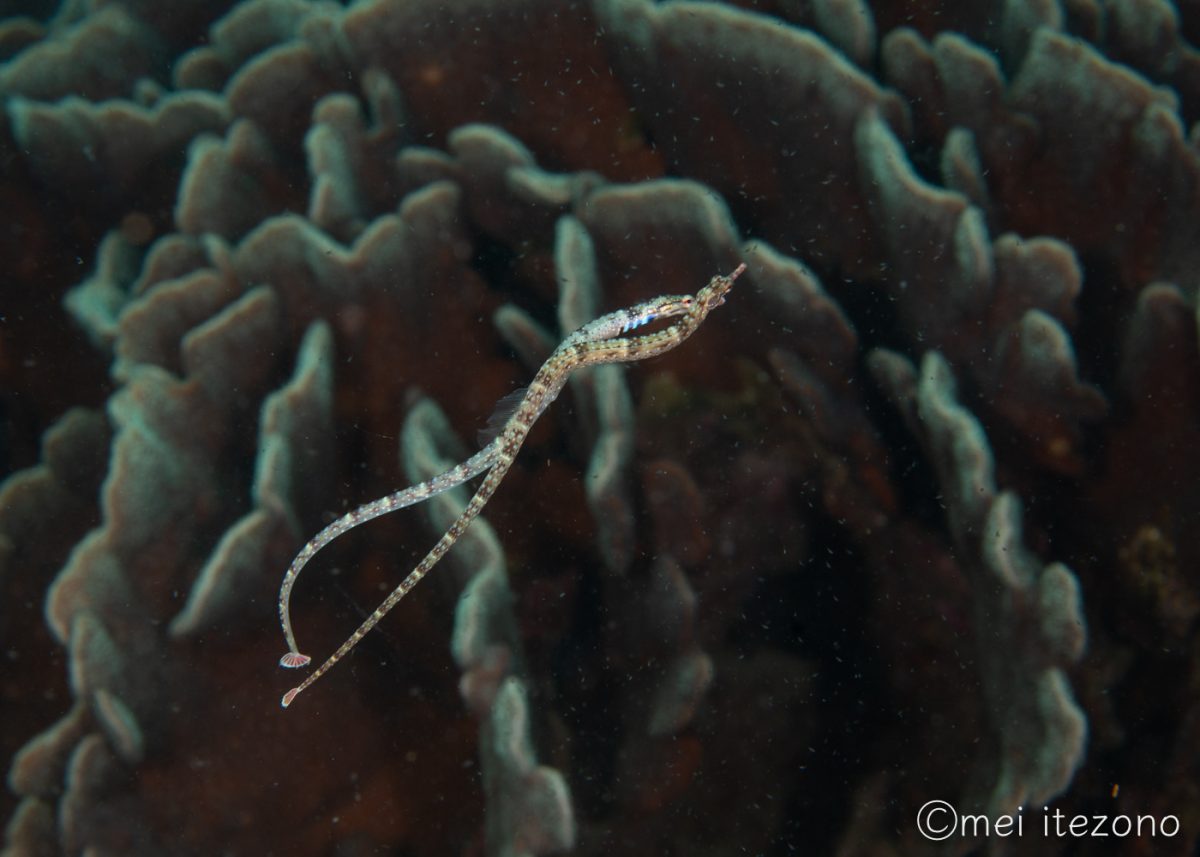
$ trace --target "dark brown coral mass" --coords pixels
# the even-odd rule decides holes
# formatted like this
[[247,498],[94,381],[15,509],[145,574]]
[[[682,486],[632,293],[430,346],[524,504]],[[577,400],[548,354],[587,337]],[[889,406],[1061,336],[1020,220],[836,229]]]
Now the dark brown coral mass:
[[[918,827],[918,808],[936,798],[990,818],[1024,812],[1023,854],[1192,854],[1200,834],[1200,678],[1196,431],[1200,418],[1196,296],[1200,266],[1200,6],[1193,0],[651,2],[647,0],[63,1],[0,20],[0,252],[7,282],[0,306],[0,652],[0,743],[9,762],[4,854],[944,854]],[[275,594],[287,562],[306,538],[345,510],[463,461],[494,403],[527,379],[563,335],[601,313],[661,294],[689,293],[744,260],[749,268],[723,309],[680,350],[640,366],[582,371],[536,429],[492,504],[433,577],[285,714]],[[344,536],[317,559],[294,594],[294,621],[311,651],[330,652],[402,577],[466,502],[461,488]],[[1044,836],[1042,811],[1154,818],[1159,834],[1101,839]],[[955,830],[949,851],[1013,845]]]

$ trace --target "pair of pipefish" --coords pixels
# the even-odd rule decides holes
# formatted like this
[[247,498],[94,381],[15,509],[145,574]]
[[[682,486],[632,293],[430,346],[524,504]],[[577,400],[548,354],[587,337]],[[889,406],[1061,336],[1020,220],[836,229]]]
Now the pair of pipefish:
[[[747,269],[744,262],[728,275],[714,277],[696,295],[665,296],[599,317],[567,336],[542,365],[496,438],[466,461],[433,478],[358,507],[325,527],[301,549],[284,575],[278,603],[281,622],[289,650],[280,660],[281,667],[296,668],[307,666],[312,658],[300,652],[290,620],[290,595],[300,571],[316,553],[345,532],[379,516],[417,504],[483,474],[484,478],[471,500],[430,551],[336,651],[298,686],[288,691],[280,701],[284,709],[347,654],[411,590],[451,548],[491,498],[512,465],[532,425],[560,393],[572,373],[579,368],[603,364],[633,362],[655,357],[677,347],[695,332],[713,309],[722,305],[735,280]],[[653,321],[679,319],[661,330],[631,336],[627,334]]]

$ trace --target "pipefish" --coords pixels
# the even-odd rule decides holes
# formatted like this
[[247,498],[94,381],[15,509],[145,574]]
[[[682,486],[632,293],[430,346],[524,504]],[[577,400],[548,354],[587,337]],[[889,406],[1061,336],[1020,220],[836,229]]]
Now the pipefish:
[[[279,659],[281,667],[300,668],[311,663],[311,657],[300,652],[290,618],[290,595],[300,571],[318,551],[349,530],[382,515],[414,505],[479,476],[485,475],[474,496],[430,551],[334,653],[309,676],[283,696],[280,704],[285,708],[344,657],[418,583],[451,548],[491,498],[512,465],[534,422],[558,396],[572,372],[584,367],[603,364],[633,362],[654,357],[676,348],[696,331],[713,309],[722,305],[735,280],[746,270],[743,262],[728,275],[714,276],[696,295],[665,296],[602,316],[568,335],[541,366],[497,437],[466,461],[433,478],[358,507],[325,527],[299,551],[283,577],[278,604],[281,623],[289,651]],[[678,319],[667,327],[641,335],[625,335],[655,320]]]

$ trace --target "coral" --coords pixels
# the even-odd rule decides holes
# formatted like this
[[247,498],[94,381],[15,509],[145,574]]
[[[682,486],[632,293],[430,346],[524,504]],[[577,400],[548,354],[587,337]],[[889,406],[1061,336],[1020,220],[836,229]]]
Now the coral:
[[495,811],[490,817],[487,838],[489,852],[503,857],[550,853],[572,849],[575,838],[573,815],[562,778],[556,771],[535,765],[528,735],[528,714],[520,683],[510,677],[502,685],[491,708],[489,721],[482,740],[484,788]]
[[152,71],[165,47],[151,27],[120,5],[113,3],[75,22],[62,21],[47,37],[32,44],[8,61],[0,71],[0,91],[50,102],[73,94],[96,101],[131,94],[134,84]]
[[[9,767],[5,853],[772,853],[936,853],[914,828],[915,810],[935,797],[996,814],[1038,801],[1069,812],[1178,813],[1185,832],[1153,847],[1194,851],[1200,688],[1194,430],[1200,415],[1196,272],[1200,205],[1198,11],[1195,0],[1014,0],[968,4],[850,0],[652,3],[647,0],[111,2],[64,0],[0,22],[0,201],[11,214],[0,244],[8,279],[0,320],[0,642],[8,660],[0,702]],[[612,307],[695,288],[741,261],[748,266],[728,309],[681,350],[642,366],[582,371],[533,434],[494,502],[428,583],[292,711],[280,712],[275,589],[300,543],[346,509],[463,460],[470,436],[569,330]],[[373,523],[324,552],[292,602],[314,650],[333,649],[463,502],[449,491],[420,512]],[[1044,841],[1040,853],[1101,853],[1095,844]]]
[[997,492],[990,446],[980,424],[959,404],[949,366],[938,352],[929,352],[922,361],[919,372],[898,355],[882,352],[871,355],[880,376],[920,437],[937,472],[946,502],[948,523],[972,589],[987,712],[1001,744],[987,764],[996,770],[978,778],[992,785],[984,803],[992,816],[1018,813],[1020,807],[1045,802],[1065,789],[1083,756],[1087,720],[1071,695],[1065,670],[1082,656],[1085,635],[1078,581],[1069,569],[1058,563],[1043,566],[1023,543],[1020,503],[1011,492]]
[[[527,693],[520,673],[525,672],[502,549],[495,534],[485,521],[478,520],[469,528],[455,557],[461,583],[450,650],[463,673],[458,685],[464,701],[480,720],[481,773],[489,807],[486,840],[488,853],[504,855],[540,854],[572,848],[574,840],[574,818],[567,787],[560,772],[537,764],[530,735]],[[406,422],[403,443],[406,471],[415,484],[447,470],[455,464],[438,453],[441,446],[461,456],[462,445],[455,440],[444,416],[430,401],[415,404]],[[463,511],[469,498],[460,485],[429,500],[429,515],[432,529],[441,533]]]
[[[181,151],[197,134],[223,132],[230,119],[227,104],[215,95],[199,92],[181,92],[161,97],[150,107],[117,100],[96,104],[74,96],[49,104],[18,97],[9,106],[14,138],[21,147],[30,152],[30,164],[39,175],[105,196],[122,208],[128,207],[159,161],[182,165]],[[178,166],[163,181],[172,186],[178,182]]]

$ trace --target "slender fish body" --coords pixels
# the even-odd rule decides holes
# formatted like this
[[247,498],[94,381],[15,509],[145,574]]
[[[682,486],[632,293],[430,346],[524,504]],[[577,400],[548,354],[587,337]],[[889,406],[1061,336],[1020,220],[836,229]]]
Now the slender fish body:
[[[465,462],[429,480],[358,507],[327,526],[303,547],[284,575],[279,598],[279,614],[289,651],[279,659],[281,667],[296,668],[308,665],[312,658],[299,651],[290,619],[290,595],[300,571],[318,551],[349,530],[376,517],[419,503],[481,475],[484,479],[459,517],[454,521],[432,549],[340,647],[305,680],[282,697],[281,705],[285,708],[348,653],[412,589],[452,547],[490,499],[509,470],[532,425],[562,390],[572,372],[585,366],[637,361],[664,354],[690,337],[713,309],[721,305],[736,279],[746,270],[744,262],[728,275],[715,277],[694,296],[666,296],[602,316],[566,337],[539,370],[496,439]],[[623,335],[656,320],[679,319],[664,329],[636,336]]]

